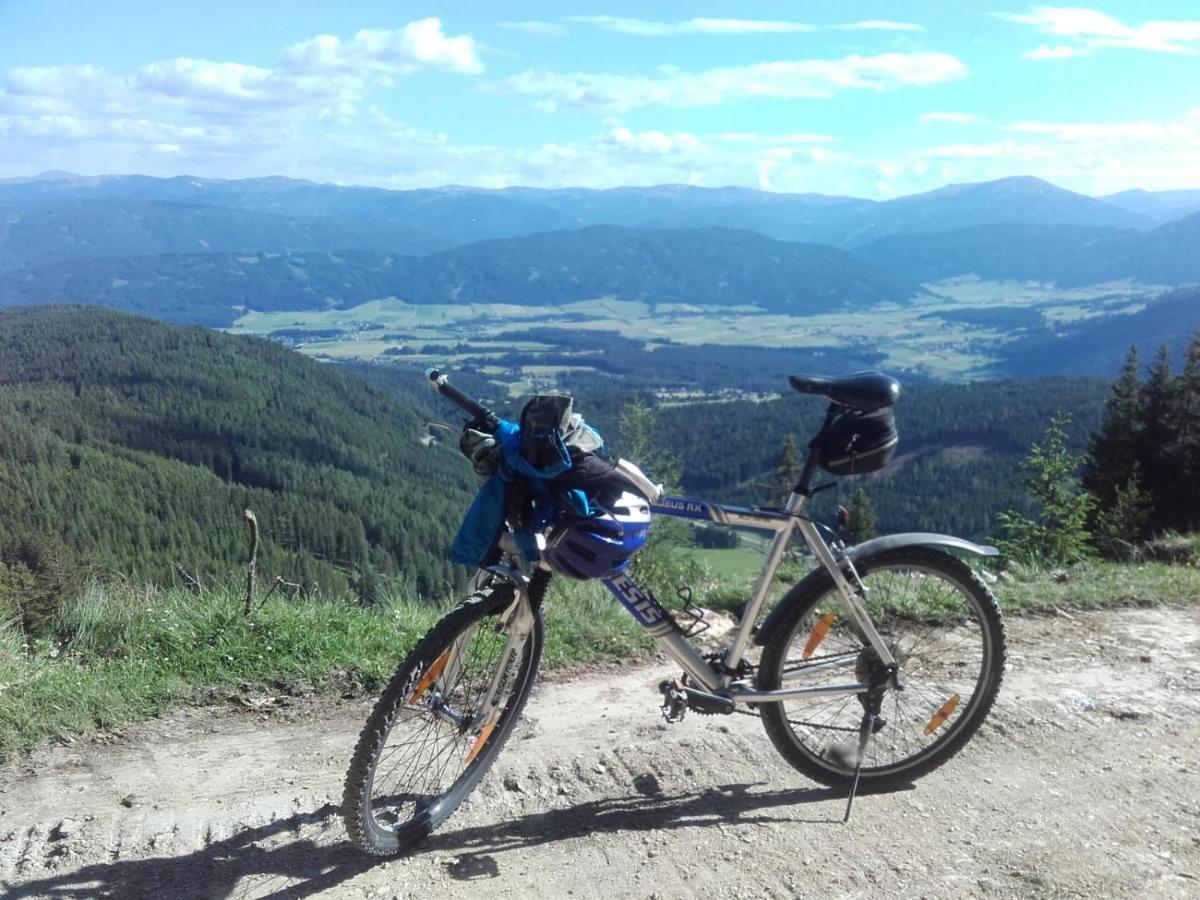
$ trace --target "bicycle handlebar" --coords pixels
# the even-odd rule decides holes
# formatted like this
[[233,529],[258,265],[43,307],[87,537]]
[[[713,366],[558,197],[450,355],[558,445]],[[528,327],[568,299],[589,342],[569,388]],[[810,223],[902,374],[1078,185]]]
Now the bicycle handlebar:
[[475,400],[450,384],[445,374],[435,368],[428,368],[425,373],[435,390],[473,417],[478,422],[484,424],[489,432],[495,431],[500,421],[498,416]]

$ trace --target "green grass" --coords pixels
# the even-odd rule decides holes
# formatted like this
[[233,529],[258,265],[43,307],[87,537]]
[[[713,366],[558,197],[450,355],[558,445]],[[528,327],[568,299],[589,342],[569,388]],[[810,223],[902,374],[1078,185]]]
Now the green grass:
[[[151,717],[175,707],[231,698],[256,690],[370,694],[378,691],[411,646],[448,607],[397,601],[372,610],[337,601],[273,599],[247,618],[236,589],[195,595],[182,590],[118,585],[91,586],[61,611],[55,625],[59,640],[38,639],[28,646],[15,628],[0,626],[0,761],[61,733],[85,733]],[[1158,604],[1179,604],[1200,602],[1200,568],[1150,563],[1134,565],[1088,561],[1065,570],[1065,581],[1040,571],[1019,569],[991,585],[1006,612]],[[546,600],[547,639],[543,664],[548,668],[606,660],[626,659],[644,653],[652,643],[600,584],[580,585],[559,579]],[[695,602],[712,607],[736,610],[748,596],[762,555],[743,549],[705,553],[696,584]],[[778,597],[803,571],[789,562],[771,592]]]
[[[247,690],[354,692],[376,693],[412,645],[447,608],[399,601],[374,610],[340,602],[286,600],[275,597],[247,618],[235,590],[194,595],[185,591],[121,585],[90,588],[63,609],[55,626],[61,640],[38,639],[29,647],[13,627],[0,627],[0,759],[60,733],[84,733],[150,717],[174,707],[234,696]],[[650,645],[638,626],[600,587],[563,584],[548,597],[545,663],[549,667],[636,654]]]
[[1025,611],[1070,608],[1079,609],[1124,606],[1195,604],[1200,601],[1200,568],[1158,563],[1127,564],[1098,561],[1089,561],[1061,570],[1066,579],[1061,581],[1042,571],[1014,569],[1012,580],[1002,579],[992,586],[1005,611]]
[[713,578],[719,580],[748,580],[760,571],[766,558],[762,551],[753,547],[739,546],[735,548],[725,548],[715,549],[694,547],[682,548],[678,551],[681,555],[694,560]]

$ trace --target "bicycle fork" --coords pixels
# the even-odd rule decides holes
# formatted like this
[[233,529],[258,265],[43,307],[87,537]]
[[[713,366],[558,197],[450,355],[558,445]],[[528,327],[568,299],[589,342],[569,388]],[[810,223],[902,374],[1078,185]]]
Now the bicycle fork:
[[498,664],[486,691],[474,713],[455,710],[445,702],[461,675],[464,649],[473,641],[478,624],[463,631],[439,659],[435,661],[410,700],[410,706],[429,687],[437,699],[430,703],[430,709],[437,715],[451,721],[466,735],[473,735],[475,739],[464,757],[464,765],[470,765],[487,742],[498,723],[502,713],[500,697],[506,675],[513,660],[521,654],[535,623],[526,580],[521,573],[498,566],[484,570],[508,580],[514,586],[514,599],[501,614],[495,626],[497,632],[506,633],[506,639],[498,657]]

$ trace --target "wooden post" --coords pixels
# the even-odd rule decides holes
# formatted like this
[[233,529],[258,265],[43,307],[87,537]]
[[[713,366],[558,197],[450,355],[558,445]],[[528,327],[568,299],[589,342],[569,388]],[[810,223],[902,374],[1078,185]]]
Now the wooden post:
[[245,614],[249,615],[252,609],[256,572],[256,561],[259,544],[259,533],[257,519],[251,509],[244,509],[243,518],[249,528],[249,555],[247,563],[245,603]]

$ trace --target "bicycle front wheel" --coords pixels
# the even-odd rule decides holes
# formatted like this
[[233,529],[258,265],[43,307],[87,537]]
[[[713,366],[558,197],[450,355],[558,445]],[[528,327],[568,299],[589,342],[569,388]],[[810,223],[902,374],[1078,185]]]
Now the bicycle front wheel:
[[458,807],[494,762],[519,717],[532,688],[542,653],[543,627],[540,612],[534,612],[534,624],[522,646],[506,654],[511,632],[500,619],[515,598],[511,586],[482,589],[442,619],[417,645],[399,667],[368,718],[353,756],[345,785],[342,812],[349,838],[359,849],[376,856],[395,854],[426,837]]
[[[900,667],[896,682],[887,686],[879,716],[883,721],[867,743],[860,773],[864,784],[883,789],[905,784],[939,766],[963,747],[985,718],[999,690],[1006,659],[1005,632],[1000,612],[993,595],[965,563],[944,553],[919,547],[877,553],[855,564],[867,592],[865,605],[872,621]],[[768,690],[864,681],[879,660],[843,617],[831,580],[792,601],[792,608],[767,640],[757,677],[760,688]],[[858,734],[866,706],[865,695],[814,694],[804,698],[761,706],[764,727],[777,749],[793,766],[820,783],[841,787],[852,777],[858,753]]]

